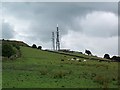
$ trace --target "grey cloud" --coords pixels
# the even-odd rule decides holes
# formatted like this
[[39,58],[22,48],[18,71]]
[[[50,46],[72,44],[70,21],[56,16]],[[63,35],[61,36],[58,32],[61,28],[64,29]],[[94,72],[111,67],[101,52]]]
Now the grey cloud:
[[[50,40],[50,36],[51,32],[56,30],[56,24],[58,23],[60,26],[60,30],[62,35],[66,34],[68,33],[68,29],[77,30],[82,30],[80,26],[79,28],[76,24],[78,23],[73,22],[74,18],[78,16],[81,17],[95,10],[106,11],[117,12],[115,8],[115,6],[112,10],[111,6],[117,4],[115,3],[78,3],[80,4],[74,3],[41,3],[37,4],[37,6],[35,6],[33,5],[33,7],[37,9],[34,10],[35,15],[36,14],[32,21],[30,29],[31,29],[31,32],[35,31],[37,33],[34,35],[40,35],[41,40],[46,41]],[[31,4],[32,6],[32,3],[30,3]],[[103,8],[106,7],[108,8]],[[36,3],[34,4],[36,5]],[[102,6],[102,10],[101,8]],[[41,35],[40,33],[41,33],[42,33]]]
[[79,20],[79,18],[78,18],[80,25],[82,28],[84,33],[87,35],[98,37],[102,37],[102,38],[106,37],[110,37],[117,36],[118,34],[118,24],[117,20],[118,22],[118,18],[114,13],[108,12],[99,11],[95,11],[93,12],[88,14],[83,18]]
[[118,44],[117,40],[118,42],[117,36],[113,37],[103,38],[99,37],[95,37],[87,36],[84,34],[80,32],[71,31],[70,30],[68,35],[64,35],[62,38],[62,44],[64,48],[68,48],[70,49],[84,52],[85,49],[88,49],[92,51],[93,55],[96,55],[94,54],[101,56],[102,58],[105,53],[109,53],[111,55],[118,55]]
[[6,39],[10,39],[14,37],[15,31],[12,29],[14,29],[10,24],[6,22],[2,22],[2,38]]
[[[30,23],[30,27],[28,27],[28,32],[21,32],[28,35],[28,37],[26,40],[33,42],[33,41],[37,43],[41,42],[44,45],[50,44],[51,40],[51,33],[52,31],[56,31],[56,24],[59,24],[60,34],[61,32],[61,38],[65,35],[69,34],[69,30],[72,30],[78,32],[78,31],[85,32],[85,34],[91,34],[92,36],[96,35],[96,37],[99,36],[103,37],[103,36],[107,35],[104,33],[102,34],[98,32],[94,33],[94,31],[91,32],[87,31],[85,27],[88,26],[86,23],[89,20],[86,20],[85,25],[81,26],[79,26],[79,22],[76,22],[75,20],[77,16],[78,18],[79,16],[80,20],[84,18],[87,15],[95,11],[110,12],[116,15],[117,15],[118,11],[117,9],[118,7],[118,3],[108,2],[104,3],[106,2],[86,2],[87,3],[79,2],[81,3],[75,2],[70,2],[66,3],[64,2],[58,3],[54,2],[56,3],[51,2],[51,3],[32,2],[24,3],[26,2],[21,3],[23,2],[16,3],[12,2],[11,3],[5,2],[7,3],[3,3],[3,15],[8,15],[12,16],[17,20],[19,21],[19,19]],[[113,28],[112,31],[110,27],[110,35],[107,36],[109,37],[117,35],[116,34],[116,29],[114,33]],[[101,28],[96,28],[96,31],[99,31],[100,29]],[[104,24],[104,21],[99,23],[102,24],[100,25]],[[88,23],[92,23],[93,20],[91,19],[92,20]],[[109,33],[109,29],[108,31],[107,29],[108,35]],[[93,29],[92,27],[91,29]],[[31,35],[32,33],[32,37]],[[19,31],[18,32],[19,34]],[[25,41],[25,38],[24,39]]]

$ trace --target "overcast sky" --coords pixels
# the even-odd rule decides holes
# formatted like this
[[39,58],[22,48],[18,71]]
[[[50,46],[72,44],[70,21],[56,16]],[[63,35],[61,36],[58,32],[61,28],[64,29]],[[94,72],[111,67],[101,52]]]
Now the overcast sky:
[[84,52],[85,49],[89,49],[93,54],[98,56],[102,56],[107,53],[111,55],[118,55],[118,3],[116,2],[105,2],[93,2],[78,2],[65,2],[55,2],[49,2],[44,3],[40,2],[15,2],[7,3],[9,2],[5,2],[3,3],[2,4],[2,38],[7,39],[20,40],[25,42],[30,45],[34,43],[37,45],[41,45],[44,49],[49,48],[47,49],[52,49],[52,41],[51,36],[52,32],[56,32],[56,25],[59,24],[60,36],[61,48],[65,48]]

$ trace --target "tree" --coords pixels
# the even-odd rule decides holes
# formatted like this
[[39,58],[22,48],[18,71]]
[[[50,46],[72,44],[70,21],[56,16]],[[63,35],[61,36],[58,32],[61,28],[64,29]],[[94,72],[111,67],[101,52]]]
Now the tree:
[[42,47],[43,46],[38,46],[38,50],[39,48],[41,51]]
[[18,50],[20,50],[20,46],[14,43],[12,44],[13,46],[14,47]]
[[120,57],[118,56],[113,56],[111,59],[111,60],[120,62]]
[[2,41],[5,41],[3,38]]
[[34,44],[33,43],[32,48],[36,48],[38,47]]
[[7,57],[8,57],[8,58],[16,53],[13,48],[12,45],[6,43],[2,43],[2,56]]
[[109,59],[110,59],[110,55],[108,54],[106,54],[105,53],[104,58]]
[[85,53],[89,55],[92,55],[91,51],[87,50],[85,50]]

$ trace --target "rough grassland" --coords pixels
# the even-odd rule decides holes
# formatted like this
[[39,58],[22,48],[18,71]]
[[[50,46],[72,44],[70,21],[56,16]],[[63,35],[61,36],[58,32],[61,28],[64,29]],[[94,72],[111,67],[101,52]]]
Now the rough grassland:
[[[45,51],[34,49],[27,47],[21,47],[22,54],[21,58],[19,58],[15,60],[3,60],[2,66],[3,68],[2,78],[3,78],[2,82],[3,88],[101,88],[99,87],[106,88],[117,88],[118,86],[118,78],[117,80],[118,74],[118,63],[116,62],[110,62],[112,63],[104,62],[100,62],[93,60],[88,60],[85,62],[71,61],[67,60],[73,57],[52,53]],[[83,60],[83,58],[80,58],[80,60]],[[62,59],[63,61],[60,60]]]

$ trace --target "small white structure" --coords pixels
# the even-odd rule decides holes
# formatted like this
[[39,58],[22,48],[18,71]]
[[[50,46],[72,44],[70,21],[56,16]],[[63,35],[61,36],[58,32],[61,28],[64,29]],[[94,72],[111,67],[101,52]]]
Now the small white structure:
[[88,61],[84,59],[83,62],[84,62]]

